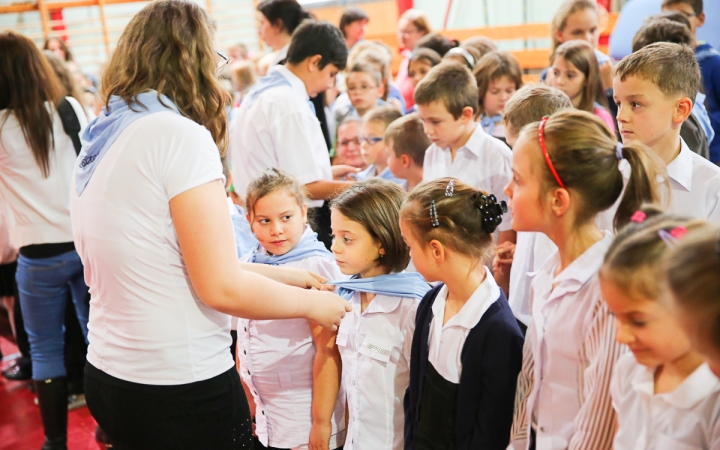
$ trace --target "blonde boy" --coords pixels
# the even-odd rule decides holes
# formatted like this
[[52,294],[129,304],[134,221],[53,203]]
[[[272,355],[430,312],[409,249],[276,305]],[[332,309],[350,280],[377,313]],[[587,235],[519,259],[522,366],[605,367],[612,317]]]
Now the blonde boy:
[[690,115],[695,97],[700,87],[700,71],[692,49],[688,46],[664,42],[649,45],[626,57],[615,67],[613,84],[615,100],[618,106],[618,125],[624,144],[641,143],[650,147],[666,164],[672,187],[672,198],[667,212],[685,216],[706,219],[714,223],[720,223],[720,168],[690,150],[680,136],[681,125]]
[[425,152],[432,143],[425,134],[421,120],[416,113],[412,113],[395,120],[386,130],[384,138],[388,151],[387,165],[394,176],[406,180],[407,184],[407,190],[410,191],[423,181],[423,167]]

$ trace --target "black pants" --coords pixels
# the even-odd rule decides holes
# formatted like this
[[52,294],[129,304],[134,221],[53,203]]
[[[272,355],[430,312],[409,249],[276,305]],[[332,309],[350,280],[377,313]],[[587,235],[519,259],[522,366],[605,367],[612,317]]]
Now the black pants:
[[[256,438],[254,438],[254,446],[253,450],[290,450],[288,449],[282,449],[274,447],[267,447],[263,446],[261,442]],[[343,450],[343,446],[342,446],[337,449],[334,450]]]
[[222,374],[207,380],[188,384],[166,386],[137,384],[118,379],[99,370],[88,363],[85,369],[85,389],[88,406],[94,418],[107,434],[115,449],[124,450],[200,449],[229,450],[251,449],[253,444],[249,408],[235,367]]

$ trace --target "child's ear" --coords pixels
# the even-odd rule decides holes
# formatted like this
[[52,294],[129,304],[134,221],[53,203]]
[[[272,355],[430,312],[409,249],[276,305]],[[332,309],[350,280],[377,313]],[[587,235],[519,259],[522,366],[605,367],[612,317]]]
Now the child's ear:
[[401,156],[402,166],[407,169],[411,167],[412,161],[412,159],[406,154],[402,154]]
[[319,65],[322,59],[322,55],[317,54],[308,58],[307,59],[307,67],[309,72],[321,71],[320,70]]
[[673,123],[678,124],[682,124],[686,120],[687,120],[692,111],[693,101],[687,97],[683,97],[676,102],[675,109],[673,113]]
[[551,203],[550,207],[554,215],[559,218],[564,216],[569,212],[572,201],[569,191],[566,189],[560,187],[550,190],[551,200],[550,198]]
[[445,258],[445,253],[443,245],[439,241],[434,239],[429,242],[428,245],[429,251],[436,263],[442,262]]
[[385,87],[384,83],[381,83],[378,88],[378,94],[381,99],[384,96],[385,92]]
[[473,108],[468,106],[467,106],[463,108],[460,119],[461,120],[463,124],[468,124],[466,123],[474,122],[475,116],[475,112]]
[[558,27],[555,31],[555,36],[559,43],[564,43],[564,39],[562,35],[562,31]]
[[698,23],[697,26],[698,28],[703,26],[705,21],[705,13],[703,12],[696,16],[697,18]]
[[302,206],[301,211],[301,215],[304,223],[307,224],[307,211],[308,207],[306,203],[305,202]]

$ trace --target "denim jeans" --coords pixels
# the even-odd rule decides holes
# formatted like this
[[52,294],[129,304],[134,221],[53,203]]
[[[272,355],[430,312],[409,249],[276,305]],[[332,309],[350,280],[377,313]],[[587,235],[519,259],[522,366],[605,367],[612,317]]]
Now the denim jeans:
[[75,250],[54,257],[42,258],[28,258],[20,255],[18,259],[17,281],[23,318],[29,339],[33,369],[33,380],[40,380],[66,376],[66,369],[64,363],[64,324],[66,301],[71,295],[78,317],[79,323],[86,340],[89,308],[85,300],[88,290],[84,280],[83,265]]

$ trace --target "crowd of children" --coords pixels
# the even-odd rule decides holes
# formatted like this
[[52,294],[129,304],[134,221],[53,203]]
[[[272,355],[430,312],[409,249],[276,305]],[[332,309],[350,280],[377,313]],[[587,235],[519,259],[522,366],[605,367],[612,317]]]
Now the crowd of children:
[[[720,53],[693,37],[705,19],[701,0],[664,0],[665,13],[648,19],[635,38],[633,54],[616,63],[597,49],[602,11],[593,0],[566,0],[553,20],[550,64],[539,85],[523,85],[523,73],[515,57],[482,37],[461,43],[431,32],[421,12],[412,10],[401,19],[399,35],[412,43],[398,84],[390,78],[390,53],[382,44],[360,39],[369,19],[361,10],[351,9],[339,30],[327,22],[305,22],[292,30],[270,23],[261,25],[285,60],[256,80],[246,64],[235,65],[234,84],[243,85],[229,124],[229,157],[224,162],[226,182],[238,196],[228,199],[238,258],[244,262],[307,270],[317,275],[352,307],[335,331],[303,318],[266,320],[236,318],[233,352],[254,423],[255,449],[371,450],[491,449],[535,450],[626,449],[680,450],[720,448],[720,174],[718,160]],[[328,150],[313,97],[337,89],[320,104],[333,142]],[[265,0],[258,9],[267,16],[274,0]]]
[[[467,449],[711,449],[720,445],[720,383],[711,372],[720,373],[720,347],[714,331],[720,317],[716,303],[718,293],[720,170],[680,136],[686,121],[699,118],[693,132],[711,143],[715,134],[703,104],[701,82],[713,76],[701,72],[691,46],[694,29],[665,17],[650,18],[636,37],[636,52],[616,64],[596,49],[601,13],[594,1],[565,1],[553,23],[553,54],[544,85],[523,87],[522,72],[515,58],[484,39],[465,47],[431,32],[419,39],[407,59],[407,75],[415,91],[409,114],[385,101],[388,82],[381,72],[360,60],[383,59],[378,46],[366,43],[345,76],[347,99],[334,109],[337,121],[336,162],[363,170],[343,177],[349,184],[330,201],[332,254],[343,276],[325,274],[354,308],[331,340],[314,344],[339,349],[339,362],[324,366],[333,374],[332,393],[346,393],[348,415],[345,448]],[[281,215],[296,209],[295,246],[305,226],[298,203],[287,209],[278,200],[275,231],[282,234]],[[280,446],[314,445],[316,403],[304,411],[306,439]],[[324,442],[337,427],[329,422],[334,398],[327,397]],[[696,8],[697,0],[666,1],[668,9]],[[292,247],[275,252],[260,240],[263,251],[280,261]],[[246,383],[253,382],[242,365],[250,356],[240,355],[240,370]],[[257,346],[258,356],[283,349]],[[288,404],[277,420],[283,420],[294,406]],[[707,281],[701,286],[688,281],[696,277]],[[266,172],[252,183],[268,182]],[[268,446],[264,429],[257,436]],[[313,385],[308,361],[308,390]],[[304,324],[307,346],[312,335]],[[278,369],[280,384],[287,368]],[[249,210],[247,218],[263,217]]]

